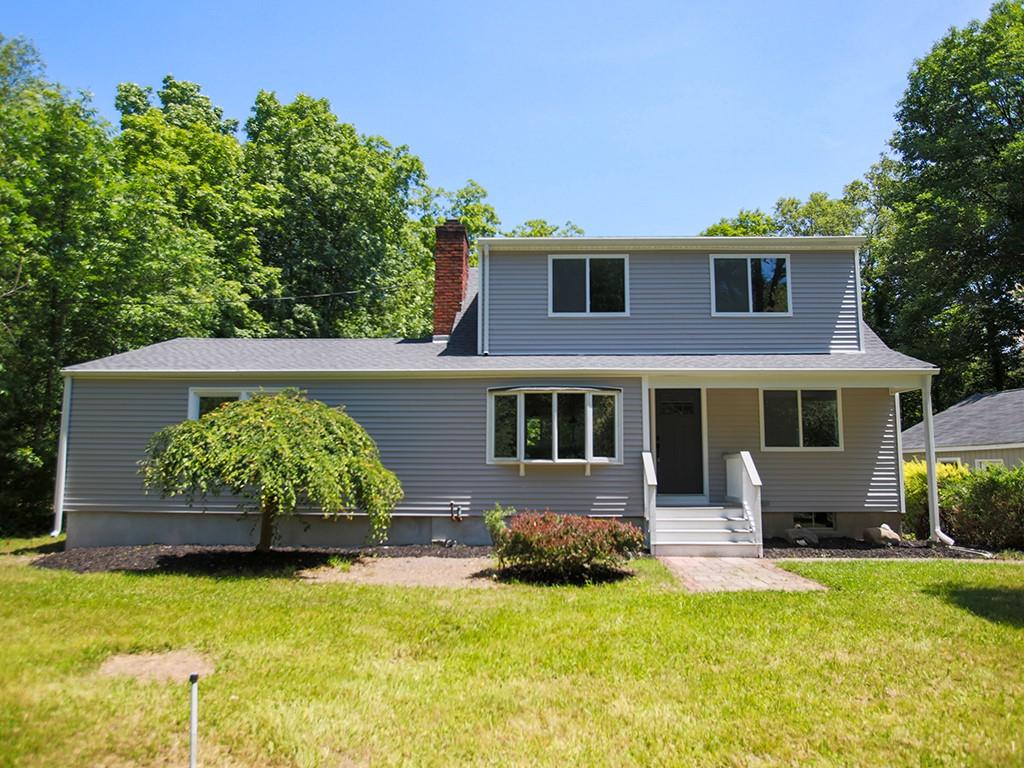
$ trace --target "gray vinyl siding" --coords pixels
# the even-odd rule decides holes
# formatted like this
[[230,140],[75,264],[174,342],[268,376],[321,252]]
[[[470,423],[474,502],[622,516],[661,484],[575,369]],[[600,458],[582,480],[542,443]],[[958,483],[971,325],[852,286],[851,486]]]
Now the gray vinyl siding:
[[896,512],[899,508],[898,462],[894,398],[884,389],[844,388],[842,392],[844,451],[760,451],[759,391],[755,389],[733,389],[709,390],[707,394],[710,493],[712,499],[721,500],[725,493],[725,467],[721,455],[742,450],[750,451],[762,480],[763,512],[769,513],[814,512]]
[[[641,412],[639,379],[577,377],[556,379],[533,377],[527,380],[504,378],[277,381],[263,382],[263,386],[301,386],[314,398],[332,405],[344,405],[377,442],[384,464],[398,474],[406,494],[397,515],[447,514],[453,500],[474,516],[498,503],[525,509],[550,509],[561,512],[641,517],[643,513],[641,466]],[[136,468],[147,441],[158,429],[186,418],[189,386],[252,386],[254,382],[233,380],[80,380],[74,380],[69,428],[65,504],[67,512],[183,512],[189,509],[183,501],[145,493]],[[563,384],[613,386],[623,388],[624,464],[593,467],[589,478],[582,467],[529,467],[523,478],[516,467],[486,464],[486,394],[488,387],[524,384],[543,386]],[[235,499],[213,497],[204,505],[208,511],[237,512]]]
[[[963,450],[953,451],[939,449],[935,452],[938,460],[950,457],[955,457],[972,469],[976,469],[976,461],[983,459],[1002,459],[1007,469],[1024,463],[1024,448],[1002,449],[982,449],[966,451]],[[923,460],[923,453],[906,452],[905,457],[908,461],[912,459]]]
[[710,254],[687,252],[663,253],[640,252],[629,255],[630,311],[629,317],[548,317],[548,254],[495,253],[489,257],[487,306],[489,339],[488,349],[491,354],[724,354],[811,353],[860,350],[855,259],[852,253],[797,252],[789,254],[793,316],[711,317]]

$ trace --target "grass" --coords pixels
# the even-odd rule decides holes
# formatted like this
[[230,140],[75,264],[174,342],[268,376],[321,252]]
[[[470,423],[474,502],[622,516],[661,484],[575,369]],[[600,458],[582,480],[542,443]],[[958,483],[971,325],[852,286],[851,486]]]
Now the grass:
[[[202,765],[687,765],[1008,765],[1024,763],[1024,566],[1015,563],[927,562],[800,562],[786,567],[829,585],[828,593],[687,594],[657,561],[640,561],[635,579],[586,588],[513,586],[490,590],[453,590],[305,583],[277,576],[221,578],[177,575],[77,574],[32,569],[24,556],[1,556],[0,578],[0,766],[184,764],[187,753],[187,686],[100,677],[95,671],[108,654],[192,648],[211,656],[217,672],[201,681]],[[0,550],[17,553],[48,541],[4,543]]]

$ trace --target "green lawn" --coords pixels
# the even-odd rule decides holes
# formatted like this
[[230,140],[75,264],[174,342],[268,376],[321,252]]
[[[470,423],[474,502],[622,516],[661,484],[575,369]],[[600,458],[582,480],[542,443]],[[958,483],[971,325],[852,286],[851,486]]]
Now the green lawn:
[[[787,566],[830,587],[828,593],[691,595],[679,590],[665,569],[650,559],[637,564],[638,577],[627,582],[589,588],[516,586],[493,590],[451,590],[300,583],[287,578],[226,578],[50,572],[29,567],[25,556],[0,556],[0,765],[184,765],[187,752],[187,686],[99,677],[96,668],[111,653],[190,647],[209,654],[218,670],[201,685],[203,765],[641,765],[645,764],[774,765],[1007,765],[1024,763],[1024,565],[1012,563],[918,562],[824,562]],[[23,550],[24,542],[7,542],[0,551]]]

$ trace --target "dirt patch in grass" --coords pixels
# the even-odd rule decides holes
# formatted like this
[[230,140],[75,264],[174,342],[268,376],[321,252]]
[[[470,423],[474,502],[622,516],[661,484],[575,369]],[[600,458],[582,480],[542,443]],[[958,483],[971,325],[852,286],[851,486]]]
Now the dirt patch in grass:
[[942,558],[965,559],[986,559],[986,555],[981,553],[956,547],[934,546],[927,542],[901,542],[898,546],[887,547],[847,538],[826,538],[821,540],[818,546],[801,547],[778,537],[764,541],[764,557],[777,559],[794,558],[869,558],[892,559],[927,559]]
[[439,557],[432,554],[414,557],[383,557],[363,558],[347,566],[334,563],[315,568],[301,570],[296,575],[303,580],[315,583],[346,583],[388,585],[467,588],[492,588],[498,585],[494,577],[494,561],[486,557]]
[[251,548],[234,546],[210,547],[187,545],[150,545],[94,548],[76,548],[43,556],[32,562],[36,567],[69,570],[79,573],[120,572],[201,575],[219,577],[294,577],[298,572],[324,567],[340,560],[354,563],[365,558],[396,558],[405,559],[425,557],[447,560],[488,557],[492,548],[457,545],[448,547],[439,545],[389,546],[343,549],[276,549],[269,552],[257,552]]
[[129,676],[144,681],[167,682],[185,682],[193,672],[205,676],[213,673],[214,667],[211,661],[204,655],[191,650],[175,650],[157,653],[119,654],[108,657],[100,667],[99,674],[106,676]]

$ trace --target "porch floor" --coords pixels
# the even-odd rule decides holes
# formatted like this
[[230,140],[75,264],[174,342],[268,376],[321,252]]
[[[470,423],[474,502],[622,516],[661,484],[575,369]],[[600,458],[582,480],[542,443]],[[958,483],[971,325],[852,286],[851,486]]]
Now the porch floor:
[[817,582],[784,570],[769,561],[757,558],[727,557],[684,557],[658,556],[660,560],[677,576],[687,590],[691,592],[772,591],[821,591],[827,588]]

